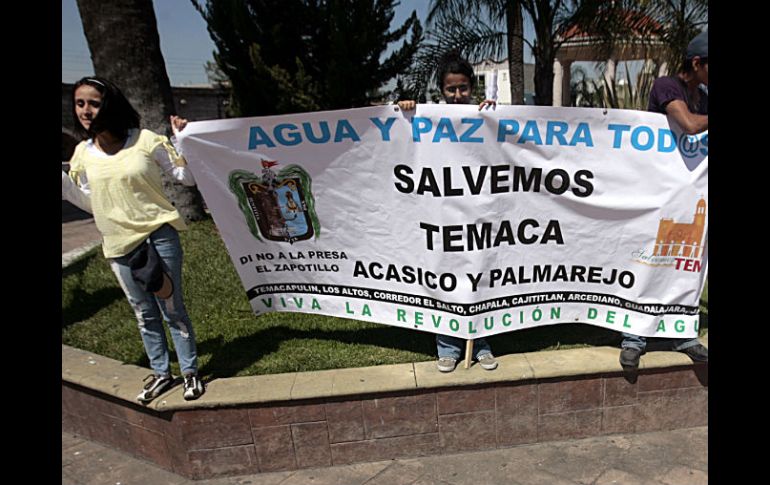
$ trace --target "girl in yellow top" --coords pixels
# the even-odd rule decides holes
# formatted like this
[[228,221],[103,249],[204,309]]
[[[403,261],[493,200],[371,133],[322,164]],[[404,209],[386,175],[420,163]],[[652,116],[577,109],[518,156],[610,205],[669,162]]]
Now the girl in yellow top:
[[[195,181],[184,160],[172,146],[167,137],[139,128],[140,116],[116,85],[104,78],[94,76],[81,79],[73,87],[73,108],[76,130],[86,139],[77,146],[70,162],[70,176],[84,194],[90,196],[91,209],[96,225],[103,237],[103,250],[137,318],[140,332],[154,375],[148,376],[147,383],[137,397],[140,402],[149,402],[170,387],[173,382],[169,364],[169,351],[162,321],[167,321],[184,379],[184,399],[196,399],[205,392],[205,386],[198,377],[196,343],[193,328],[183,303],[181,275],[183,254],[177,231],[187,228],[184,221],[162,190],[161,172],[168,172],[175,180],[187,185],[194,185]],[[146,248],[149,241],[157,251],[165,280],[165,286],[153,294],[134,279],[129,262],[132,256]],[[175,134],[183,129],[188,121],[172,115],[171,123]]]

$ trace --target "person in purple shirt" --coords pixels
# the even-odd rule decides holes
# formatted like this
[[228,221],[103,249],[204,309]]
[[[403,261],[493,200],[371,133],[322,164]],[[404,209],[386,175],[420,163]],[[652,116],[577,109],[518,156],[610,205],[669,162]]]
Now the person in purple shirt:
[[[666,114],[687,134],[694,135],[708,130],[708,32],[702,32],[688,44],[682,68],[676,76],[658,78],[654,83],[649,98],[648,111]],[[646,350],[647,337],[623,333],[624,338],[621,344],[620,363],[626,369],[638,369],[640,357]],[[669,345],[672,350],[683,352],[695,361],[708,362],[708,349],[701,344],[697,338],[690,339],[660,339],[663,345]]]
[[703,32],[694,38],[688,46],[682,69],[676,76],[662,77],[655,80],[649,98],[648,111],[666,114],[675,120],[684,132],[691,135],[700,133],[708,130],[708,32]]

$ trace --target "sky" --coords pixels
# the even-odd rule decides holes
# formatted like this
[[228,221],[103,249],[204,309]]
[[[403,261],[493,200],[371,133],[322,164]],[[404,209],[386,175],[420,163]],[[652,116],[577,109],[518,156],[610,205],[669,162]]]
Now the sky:
[[[209,83],[204,68],[206,61],[213,61],[213,53],[216,48],[207,31],[205,22],[189,0],[153,0],[160,38],[161,49],[172,86],[187,86]],[[85,76],[94,74],[87,43],[82,28],[76,0],[62,0],[62,83],[72,83]],[[401,25],[415,9],[424,29],[428,10],[429,0],[402,0],[395,10],[393,25]],[[525,37],[531,39],[534,35],[529,21],[525,19]],[[525,45],[525,62],[534,63],[529,47]],[[623,69],[619,66],[618,76],[622,79]],[[390,45],[391,50],[401,45],[395,43]]]
[[[205,62],[214,60],[212,54],[216,49],[206,29],[206,25],[199,13],[192,6],[190,0],[153,0],[160,38],[161,49],[172,86],[185,86],[197,84],[204,84],[208,81],[204,68]],[[76,0],[62,0],[62,82],[72,83],[85,76],[94,74],[87,43],[83,31]],[[428,0],[401,0],[401,4],[395,9],[394,24],[400,25],[415,9],[424,27],[424,21],[427,15]]]

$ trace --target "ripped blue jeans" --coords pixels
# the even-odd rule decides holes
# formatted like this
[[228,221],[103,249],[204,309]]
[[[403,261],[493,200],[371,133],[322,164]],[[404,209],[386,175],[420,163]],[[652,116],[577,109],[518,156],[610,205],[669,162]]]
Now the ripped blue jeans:
[[172,296],[164,301],[139,286],[133,279],[128,262],[130,254],[117,258],[110,259],[110,265],[118,280],[136,316],[141,336],[151,367],[156,375],[167,376],[171,374],[169,359],[169,348],[163,324],[166,320],[171,334],[182,374],[197,373],[197,352],[194,332],[183,301],[182,292],[182,264],[183,254],[177,231],[167,223],[149,235],[163,262],[165,271],[171,276],[174,288]]

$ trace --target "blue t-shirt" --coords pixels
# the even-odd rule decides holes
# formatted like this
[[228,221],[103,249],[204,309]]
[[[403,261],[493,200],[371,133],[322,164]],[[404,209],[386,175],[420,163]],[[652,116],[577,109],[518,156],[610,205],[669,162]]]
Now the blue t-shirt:
[[706,115],[708,114],[708,95],[702,89],[699,94],[700,98],[698,105],[696,107],[690,100],[686,84],[677,77],[662,77],[655,80],[649,98],[648,107],[648,111],[666,114],[666,107],[672,100],[680,100],[684,102],[692,113]]

